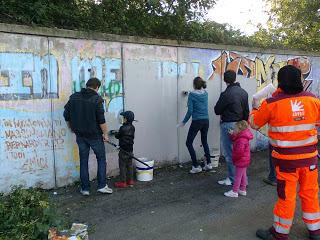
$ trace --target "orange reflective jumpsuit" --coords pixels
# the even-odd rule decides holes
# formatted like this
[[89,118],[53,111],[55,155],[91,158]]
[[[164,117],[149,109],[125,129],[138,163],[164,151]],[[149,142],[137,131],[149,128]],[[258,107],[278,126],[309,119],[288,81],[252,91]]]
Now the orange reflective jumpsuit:
[[253,110],[249,117],[249,121],[252,128],[257,129],[268,123],[270,127],[268,131],[270,143],[273,147],[272,156],[276,167],[278,200],[274,208],[274,222],[272,231],[274,236],[278,239],[287,239],[293,220],[296,203],[296,194],[297,182],[300,186],[299,191],[299,196],[302,202],[303,220],[311,234],[316,235],[320,235],[320,217],[318,195],[318,185],[317,132],[316,125],[319,121],[320,117],[320,103],[319,99],[309,92],[302,92],[298,94],[289,95],[280,90],[272,97],[264,101],[258,110]]

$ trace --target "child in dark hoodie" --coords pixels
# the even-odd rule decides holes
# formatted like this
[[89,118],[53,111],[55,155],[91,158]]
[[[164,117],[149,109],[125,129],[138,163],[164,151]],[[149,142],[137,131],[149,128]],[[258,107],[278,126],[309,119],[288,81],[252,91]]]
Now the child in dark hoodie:
[[119,155],[120,181],[115,183],[115,187],[120,188],[125,188],[129,186],[134,186],[133,173],[133,166],[132,161],[133,149],[135,130],[135,128],[132,123],[134,120],[134,113],[131,111],[125,111],[120,114],[123,118],[123,124],[117,132],[113,132],[118,140],[119,138],[119,144],[120,148]]
[[238,193],[239,194],[246,197],[247,176],[246,172],[248,167],[250,163],[250,145],[249,141],[253,139],[253,135],[248,127],[248,123],[243,120],[236,123],[235,126],[234,132],[230,131],[230,136],[233,142],[232,159],[234,164],[236,168],[235,173],[235,178],[233,186],[233,189],[229,191],[224,193],[225,196],[230,197],[238,197]]

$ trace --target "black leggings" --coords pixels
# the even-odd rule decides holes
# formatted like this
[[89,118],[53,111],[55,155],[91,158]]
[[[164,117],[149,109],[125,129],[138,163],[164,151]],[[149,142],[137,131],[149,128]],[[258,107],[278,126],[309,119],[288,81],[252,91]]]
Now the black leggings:
[[209,126],[209,122],[208,118],[203,120],[196,120],[192,121],[191,126],[190,126],[186,142],[186,145],[189,151],[192,161],[192,165],[197,168],[198,164],[195,151],[193,147],[193,142],[198,132],[200,131],[201,135],[201,142],[204,149],[206,159],[208,164],[211,163],[209,146],[208,145],[207,141],[207,137]]

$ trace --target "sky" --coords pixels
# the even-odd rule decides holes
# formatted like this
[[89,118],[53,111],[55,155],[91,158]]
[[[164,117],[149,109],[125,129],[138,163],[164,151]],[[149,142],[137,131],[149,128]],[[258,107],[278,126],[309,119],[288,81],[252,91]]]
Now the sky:
[[258,28],[254,27],[260,22],[264,27],[268,19],[268,16],[266,12],[265,0],[218,0],[216,4],[213,8],[209,10],[207,17],[210,21],[211,20],[215,21],[219,23],[227,23],[235,28],[239,29],[243,32],[248,35],[252,34]]

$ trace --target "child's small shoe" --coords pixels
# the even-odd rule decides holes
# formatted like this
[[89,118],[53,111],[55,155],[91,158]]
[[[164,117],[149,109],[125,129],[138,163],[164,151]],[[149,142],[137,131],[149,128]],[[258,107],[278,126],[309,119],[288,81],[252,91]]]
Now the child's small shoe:
[[238,197],[238,193],[237,193],[232,190],[229,191],[224,193],[225,196],[228,197],[237,198]]
[[238,194],[242,196],[246,196],[247,194],[247,192],[245,191],[239,190]]
[[130,179],[132,180],[128,180],[127,182],[127,186],[128,184],[131,188],[135,183],[134,180]]
[[115,185],[116,188],[124,188],[128,187],[128,186],[126,182],[116,182]]

